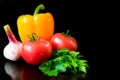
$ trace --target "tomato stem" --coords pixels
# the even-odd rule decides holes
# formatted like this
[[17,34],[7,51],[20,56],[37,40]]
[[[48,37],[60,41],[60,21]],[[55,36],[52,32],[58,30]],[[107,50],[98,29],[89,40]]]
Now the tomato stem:
[[67,30],[66,34],[64,34],[68,37],[70,37],[69,32],[71,30]]
[[42,4],[41,4],[37,6],[34,12],[34,15],[38,14],[40,10],[44,10],[45,8],[46,7]]
[[29,41],[33,42],[39,40],[39,37],[34,33],[33,32],[31,38],[29,35],[28,38],[29,36]]

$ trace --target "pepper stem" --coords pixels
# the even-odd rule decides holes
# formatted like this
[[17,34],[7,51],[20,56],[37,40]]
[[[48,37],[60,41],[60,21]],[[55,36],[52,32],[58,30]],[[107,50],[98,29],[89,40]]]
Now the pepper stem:
[[44,10],[45,8],[46,7],[42,4],[41,4],[37,6],[34,12],[34,15],[39,13],[40,10]]

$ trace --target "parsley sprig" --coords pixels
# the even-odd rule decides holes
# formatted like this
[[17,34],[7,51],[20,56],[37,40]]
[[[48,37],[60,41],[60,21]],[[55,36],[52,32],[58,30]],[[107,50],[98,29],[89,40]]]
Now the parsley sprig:
[[52,53],[52,55],[51,59],[50,59],[45,62],[43,62],[40,66],[39,64],[39,68],[45,75],[52,76],[56,76],[60,73],[67,72],[75,73],[74,74],[80,71],[80,72],[87,73],[87,68],[89,68],[88,64],[87,63],[88,61],[83,59],[84,56],[80,54],[80,52],[73,51],[66,49],[60,49],[62,50],[57,50]]

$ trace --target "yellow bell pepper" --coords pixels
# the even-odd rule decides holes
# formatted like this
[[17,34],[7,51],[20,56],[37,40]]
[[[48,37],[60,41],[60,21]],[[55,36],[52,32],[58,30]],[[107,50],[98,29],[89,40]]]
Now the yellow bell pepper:
[[31,36],[34,32],[38,37],[42,38],[41,37],[46,39],[49,40],[52,36],[54,33],[54,19],[52,14],[48,12],[44,13],[38,13],[40,9],[43,10],[45,9],[45,6],[42,4],[41,4],[37,6],[35,10],[34,15],[32,15],[28,14],[19,16],[17,20],[18,33],[20,38],[23,43],[28,40],[28,36]]

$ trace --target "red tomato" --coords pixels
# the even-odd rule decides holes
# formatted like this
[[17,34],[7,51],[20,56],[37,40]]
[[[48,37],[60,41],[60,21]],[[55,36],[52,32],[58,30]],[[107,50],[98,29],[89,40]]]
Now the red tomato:
[[51,45],[52,43],[53,50],[65,48],[67,48],[67,49],[76,51],[78,47],[78,45],[76,39],[72,37],[69,37],[64,34],[60,33],[55,33],[57,34],[54,34],[50,41]]
[[51,43],[46,40],[41,38],[40,40],[31,42],[30,41],[23,43],[22,52],[22,56],[25,61],[30,64],[37,65],[43,62],[44,61],[49,59],[52,53],[52,45],[50,44]]

